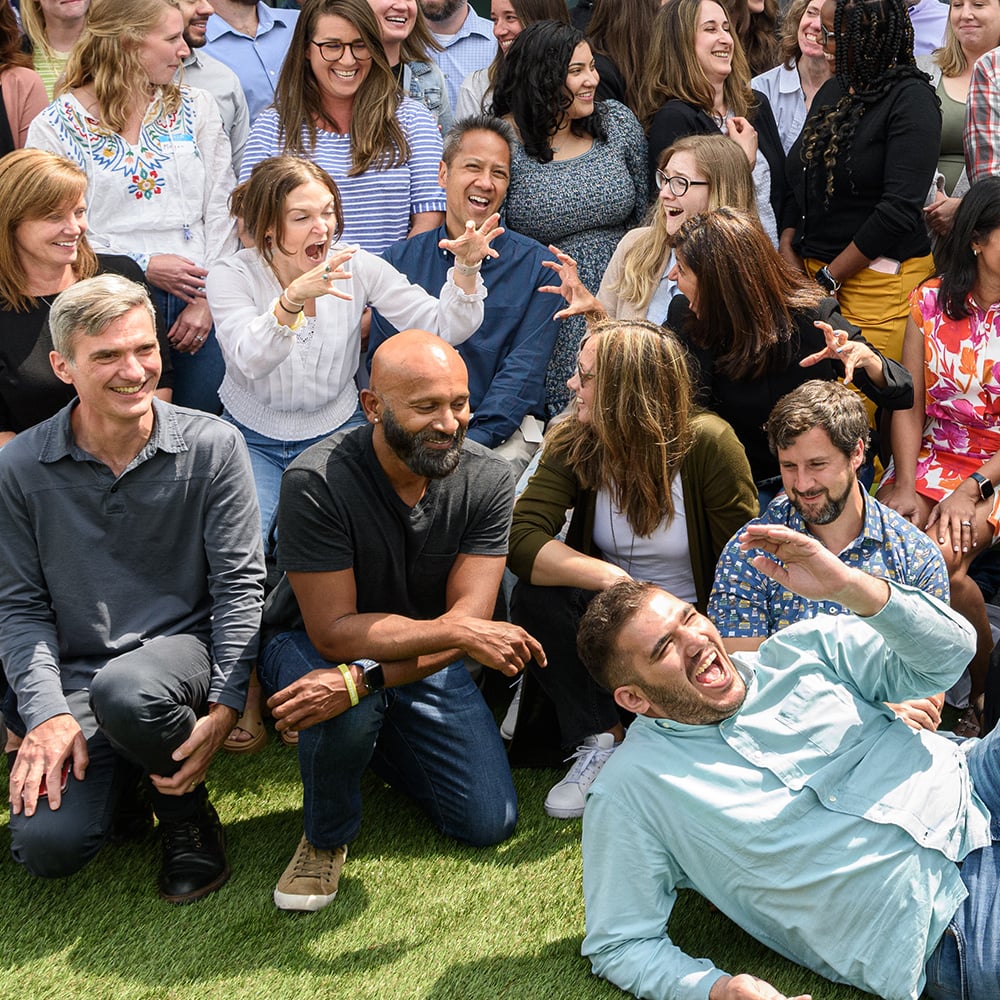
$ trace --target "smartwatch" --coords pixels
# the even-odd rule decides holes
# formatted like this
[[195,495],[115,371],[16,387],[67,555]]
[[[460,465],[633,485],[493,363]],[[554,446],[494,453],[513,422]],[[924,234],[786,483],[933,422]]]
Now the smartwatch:
[[370,693],[383,690],[385,686],[384,672],[381,663],[370,659],[361,659],[352,661],[352,665],[356,665],[361,668],[364,681],[366,687]]
[[834,295],[841,287],[841,283],[836,281],[830,272],[828,266],[824,265],[814,274],[814,279],[827,294]]
[[985,501],[993,497],[995,492],[994,484],[985,476],[978,472],[973,472],[969,478],[973,480],[978,484],[980,495],[980,500]]

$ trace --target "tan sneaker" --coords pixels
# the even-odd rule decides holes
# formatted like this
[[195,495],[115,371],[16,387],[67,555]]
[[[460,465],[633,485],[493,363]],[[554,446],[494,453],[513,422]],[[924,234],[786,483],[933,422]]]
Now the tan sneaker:
[[337,894],[340,874],[347,856],[347,845],[331,850],[314,848],[303,834],[297,849],[274,890],[273,897],[277,907],[284,910],[301,911],[317,911],[332,902]]

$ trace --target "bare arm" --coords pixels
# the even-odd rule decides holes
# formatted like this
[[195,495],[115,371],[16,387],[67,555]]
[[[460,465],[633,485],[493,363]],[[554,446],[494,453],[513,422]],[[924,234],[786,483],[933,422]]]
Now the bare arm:
[[532,657],[544,667],[546,657],[539,643],[518,626],[490,620],[504,566],[503,557],[459,554],[448,578],[445,613],[439,618],[421,622],[401,615],[357,612],[353,569],[327,573],[289,573],[289,580],[298,601],[311,642],[332,667],[311,672],[268,700],[280,730],[304,728],[347,710],[351,702],[345,679],[336,665],[367,657],[382,662],[387,687],[402,685],[433,673],[465,654],[508,675],[516,675]]
[[916,525],[920,509],[917,503],[915,489],[916,463],[922,439],[925,418],[924,335],[911,317],[907,323],[902,352],[902,364],[910,371],[914,386],[914,402],[911,409],[893,412],[890,437],[895,477],[894,483],[879,491],[879,499]]

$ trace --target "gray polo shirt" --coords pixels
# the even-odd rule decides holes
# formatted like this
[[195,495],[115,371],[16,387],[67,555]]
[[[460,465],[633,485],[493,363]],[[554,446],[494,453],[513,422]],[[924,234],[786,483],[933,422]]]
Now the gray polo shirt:
[[264,574],[259,515],[251,470],[244,440],[231,425],[213,416],[154,400],[155,422],[150,440],[120,476],[74,444],[70,416],[75,400],[51,418],[15,437],[0,453],[0,660],[18,700],[18,712],[29,730],[51,717],[68,711],[64,693],[86,689],[103,664],[157,636],[196,634],[211,642],[212,666],[209,700],[241,711],[257,647]]

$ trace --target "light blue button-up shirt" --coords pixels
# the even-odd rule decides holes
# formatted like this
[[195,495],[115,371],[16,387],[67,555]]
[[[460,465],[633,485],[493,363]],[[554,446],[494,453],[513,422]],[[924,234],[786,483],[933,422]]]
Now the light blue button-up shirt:
[[464,79],[475,70],[488,67],[497,53],[497,42],[492,33],[492,22],[481,16],[469,4],[466,18],[458,32],[452,35],[433,34],[433,22],[431,26],[434,39],[443,47],[443,51],[433,52],[432,57],[442,71],[447,86],[449,102],[453,110],[457,106],[458,92]]
[[267,107],[273,102],[275,89],[282,65],[291,41],[295,23],[299,16],[299,11],[272,8],[259,1],[257,5],[258,27],[255,37],[251,37],[236,30],[217,14],[211,15],[206,24],[206,52],[231,68],[238,76],[248,103],[251,123]]
[[912,730],[881,703],[929,695],[951,685],[972,656],[975,636],[965,620],[930,595],[894,582],[888,604],[876,615],[865,619],[822,616],[790,626],[765,642],[757,652],[733,655],[749,689],[741,710],[720,724],[693,726],[639,716],[591,789],[584,820],[584,887],[588,921],[583,950],[597,973],[639,997],[704,1000],[723,971],[708,960],[689,957],[664,932],[679,889],[694,888],[766,946],[832,980],[851,984],[889,1000],[918,1000],[924,983],[924,965],[966,894],[955,861],[990,842],[988,810],[972,789],[964,755],[956,743],[932,733]]

